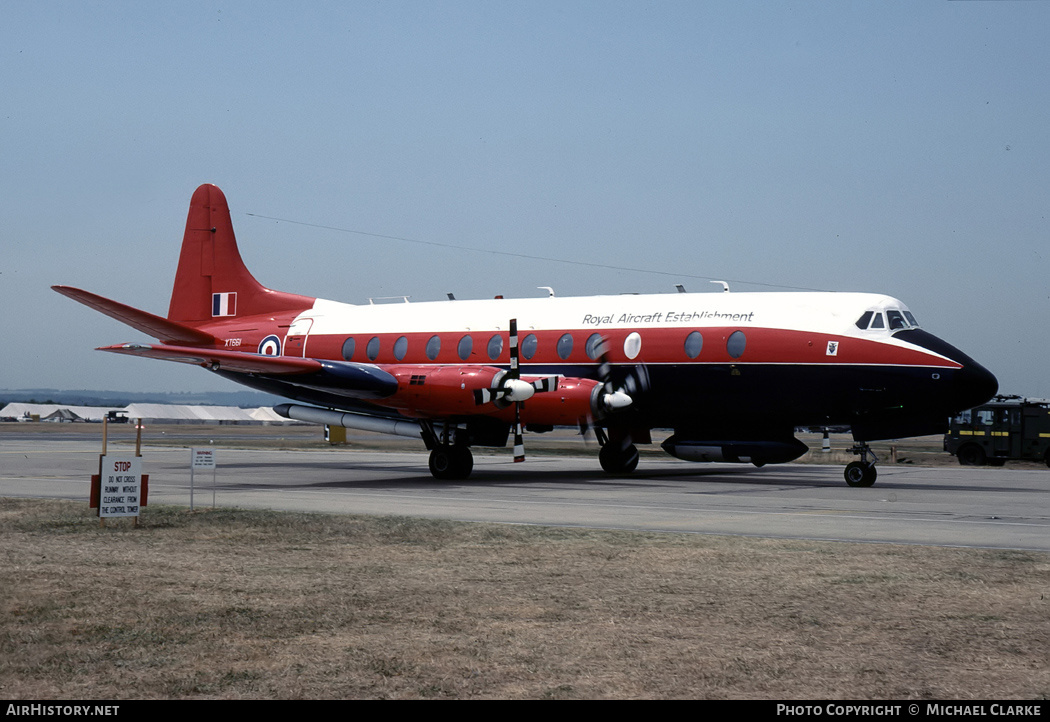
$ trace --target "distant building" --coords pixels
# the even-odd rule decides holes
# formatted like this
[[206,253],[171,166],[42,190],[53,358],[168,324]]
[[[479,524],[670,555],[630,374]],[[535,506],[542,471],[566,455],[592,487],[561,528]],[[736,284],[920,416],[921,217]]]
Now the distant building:
[[178,405],[143,403],[134,403],[124,407],[105,406],[99,407],[13,402],[0,409],[0,418],[7,420],[17,420],[38,417],[41,421],[62,422],[101,422],[111,411],[131,419],[141,419],[154,423],[268,424],[289,424],[289,420],[279,416],[269,407],[261,407],[250,409],[228,406]]

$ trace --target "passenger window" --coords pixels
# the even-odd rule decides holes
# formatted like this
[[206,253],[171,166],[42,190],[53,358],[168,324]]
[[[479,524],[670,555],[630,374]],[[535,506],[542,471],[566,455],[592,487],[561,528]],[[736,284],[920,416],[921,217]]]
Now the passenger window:
[[624,342],[624,354],[630,359],[635,359],[638,355],[640,353],[642,341],[640,334],[637,332],[631,332],[626,338]]
[[498,359],[503,349],[503,338],[499,333],[491,337],[487,346],[487,350],[489,358],[494,361]]
[[472,337],[468,334],[461,338],[458,344],[457,350],[460,359],[466,361],[470,356],[472,349]]
[[537,339],[534,334],[530,334],[521,341],[520,350],[519,348],[522,357],[527,360],[533,358],[537,349]]
[[427,358],[432,361],[435,361],[440,351],[441,343],[440,336],[434,335],[427,342],[425,350]]
[[342,349],[342,356],[344,360],[348,361],[352,360],[355,348],[355,339],[352,337],[348,337],[344,342]]
[[589,336],[585,345],[585,351],[587,356],[592,360],[598,360],[602,353],[603,347],[603,336],[597,332]]
[[685,338],[684,349],[688,358],[693,359],[697,358],[702,350],[703,340],[702,334],[697,331],[693,331]]
[[403,359],[406,355],[408,342],[406,336],[400,336],[394,344],[394,349],[393,349],[395,358],[399,361]]
[[567,360],[571,354],[573,349],[573,338],[571,334],[567,333],[559,338],[556,348],[558,355],[562,360]]
[[739,358],[744,352],[746,345],[746,335],[741,331],[737,330],[731,334],[727,341],[727,351],[732,358]]
[[380,339],[377,337],[372,337],[369,341],[366,347],[366,352],[369,360],[374,361],[377,359],[380,349]]

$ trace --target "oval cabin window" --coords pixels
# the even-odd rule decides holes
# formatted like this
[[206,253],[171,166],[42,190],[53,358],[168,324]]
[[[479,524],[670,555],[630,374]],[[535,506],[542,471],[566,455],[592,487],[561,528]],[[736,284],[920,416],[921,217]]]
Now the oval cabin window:
[[746,336],[742,331],[736,330],[728,338],[726,347],[729,354],[734,359],[739,358],[744,353],[746,345]]

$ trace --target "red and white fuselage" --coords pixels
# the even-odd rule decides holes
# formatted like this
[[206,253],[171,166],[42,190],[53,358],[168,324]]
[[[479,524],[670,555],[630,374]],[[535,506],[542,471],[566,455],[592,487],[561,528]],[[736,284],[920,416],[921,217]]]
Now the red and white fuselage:
[[673,429],[671,452],[688,458],[701,458],[700,448],[744,449],[756,464],[798,456],[792,432],[797,426],[850,425],[858,442],[941,431],[948,416],[982,402],[996,392],[995,378],[968,356],[919,328],[908,307],[890,296],[856,293],[684,293],[387,303],[355,305],[272,291],[258,284],[240,260],[224,195],[215,186],[201,186],[193,196],[168,317],[162,318],[75,288],[55,289],[157,338],[159,344],[121,344],[104,350],[198,364],[240,382],[318,407],[389,420],[417,420],[428,444],[500,444],[513,422],[539,429],[557,425],[591,424],[608,430],[611,439],[646,440],[652,428]]

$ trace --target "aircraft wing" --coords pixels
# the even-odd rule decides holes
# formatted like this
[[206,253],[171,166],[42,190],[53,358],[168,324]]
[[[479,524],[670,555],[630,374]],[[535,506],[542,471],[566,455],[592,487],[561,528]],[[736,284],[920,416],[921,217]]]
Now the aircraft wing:
[[61,294],[66,296],[132,327],[163,341],[199,344],[209,344],[216,343],[217,339],[209,333],[175,322],[78,288],[56,285],[51,288]]

